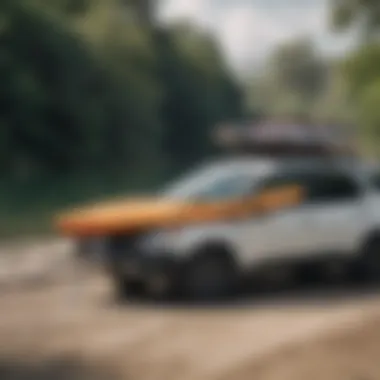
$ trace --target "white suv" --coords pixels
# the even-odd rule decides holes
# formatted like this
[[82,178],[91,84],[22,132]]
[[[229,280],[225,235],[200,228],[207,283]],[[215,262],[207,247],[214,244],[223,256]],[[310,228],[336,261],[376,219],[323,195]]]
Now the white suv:
[[221,202],[225,199],[259,196],[264,192],[295,185],[304,189],[304,196],[300,203],[273,211],[258,214],[254,212],[241,218],[223,218],[194,223],[182,223],[177,226],[150,228],[135,234],[108,236],[102,246],[118,291],[131,293],[143,288],[162,293],[175,290],[192,297],[213,297],[225,295],[236,289],[236,285],[247,275],[259,276],[273,269],[275,274],[288,273],[311,263],[313,267],[350,272],[354,269],[368,278],[377,278],[380,274],[380,173],[353,159],[270,158],[266,159],[246,158],[240,159],[229,159],[204,166],[172,185],[160,194],[158,198],[183,202]]

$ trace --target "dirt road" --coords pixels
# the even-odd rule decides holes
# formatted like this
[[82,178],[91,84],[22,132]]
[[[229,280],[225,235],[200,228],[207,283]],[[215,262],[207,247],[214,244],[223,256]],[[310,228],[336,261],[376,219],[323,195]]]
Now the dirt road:
[[[352,292],[332,289],[289,292],[282,295],[252,296],[237,301],[233,304],[209,307],[138,304],[131,304],[120,306],[111,303],[110,286],[101,275],[73,271],[70,258],[66,255],[70,246],[57,244],[45,249],[37,249],[30,246],[18,251],[18,261],[10,261],[9,253],[3,256],[0,292],[0,373],[1,379],[1,362],[17,361],[38,363],[43,360],[58,360],[72,358],[91,367],[98,368],[95,373],[99,378],[112,380],[110,373],[117,379],[161,380],[182,379],[218,379],[231,378],[241,367],[260,359],[287,345],[353,328],[369,318],[380,313],[380,297],[375,293]],[[101,377],[102,370],[108,374]]]

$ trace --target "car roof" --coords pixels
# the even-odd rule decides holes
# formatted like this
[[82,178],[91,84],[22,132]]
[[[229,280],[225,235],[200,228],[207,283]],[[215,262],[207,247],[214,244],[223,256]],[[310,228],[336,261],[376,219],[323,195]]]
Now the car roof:
[[221,169],[234,170],[235,168],[238,170],[242,169],[247,169],[248,172],[252,170],[254,172],[261,172],[264,174],[274,171],[278,166],[279,162],[274,159],[267,159],[248,157],[241,157],[237,158],[235,157],[233,158],[228,158],[216,159],[210,162],[207,162],[207,165],[215,166],[215,169]]
[[356,151],[354,141],[355,134],[353,129],[347,126],[315,124],[264,119],[250,122],[220,125],[216,127],[214,135],[214,140],[217,145],[225,151],[234,152],[257,154],[281,155],[291,157],[299,156],[304,158],[308,156],[330,157],[342,154],[355,154]]
[[240,168],[243,167],[252,168],[252,170],[265,175],[269,175],[276,172],[288,171],[327,170],[341,170],[351,172],[356,172],[364,169],[366,166],[363,162],[357,159],[340,157],[334,158],[312,158],[308,157],[304,158],[276,157],[256,157],[248,155],[248,156],[220,159],[214,162],[215,165],[222,167]]

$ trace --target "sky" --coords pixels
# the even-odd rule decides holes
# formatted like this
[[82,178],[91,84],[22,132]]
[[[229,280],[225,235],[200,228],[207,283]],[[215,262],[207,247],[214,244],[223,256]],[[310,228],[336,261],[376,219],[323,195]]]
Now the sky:
[[200,26],[211,30],[218,39],[225,53],[232,68],[239,73],[261,65],[274,47],[279,44],[302,35],[307,35],[313,38],[322,54],[333,55],[343,54],[352,44],[353,36],[347,35],[339,35],[332,33],[329,27],[329,0],[161,0],[160,17],[165,22],[181,19],[188,19]]

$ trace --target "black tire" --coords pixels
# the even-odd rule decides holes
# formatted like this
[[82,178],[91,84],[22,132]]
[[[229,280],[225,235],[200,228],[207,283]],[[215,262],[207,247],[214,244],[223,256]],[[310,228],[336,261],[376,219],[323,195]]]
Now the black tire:
[[122,276],[118,275],[113,275],[113,283],[116,299],[122,301],[130,299],[136,299],[144,296],[144,288],[142,283],[130,280]]
[[321,266],[321,277],[323,284],[330,285],[342,285],[348,283],[350,279],[350,272],[351,264],[348,260],[340,259],[334,260],[326,260]]
[[366,245],[363,250],[362,256],[359,263],[357,267],[357,277],[366,283],[379,284],[380,282],[380,236],[378,236],[370,240]]
[[186,298],[197,301],[213,301],[225,299],[235,294],[237,289],[238,281],[237,271],[233,261],[216,251],[214,252],[209,252],[197,255],[188,265],[185,271],[185,275],[183,281],[183,289]]

